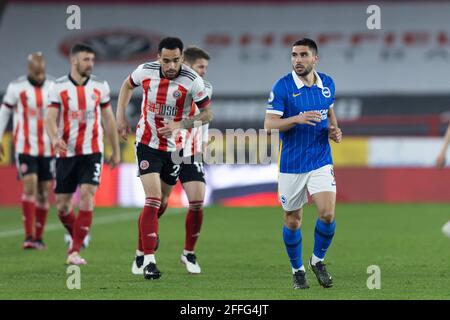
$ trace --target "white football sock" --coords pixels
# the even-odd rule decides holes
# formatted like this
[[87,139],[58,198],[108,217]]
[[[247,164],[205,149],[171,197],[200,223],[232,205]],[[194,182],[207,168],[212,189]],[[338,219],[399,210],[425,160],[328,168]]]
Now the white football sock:
[[293,268],[292,269],[294,275],[297,271],[301,270],[305,272],[305,268],[303,264],[301,267],[297,269]]
[[311,263],[313,266],[317,263],[321,261],[323,261],[325,260],[317,257],[313,254],[311,259]]
[[183,255],[185,255],[190,254],[188,253],[194,254],[194,251],[191,251],[183,250]]
[[146,266],[150,263],[155,263],[156,265],[155,255],[153,254],[146,254],[148,255],[144,255],[144,264],[142,265]]
[[144,252],[139,250],[136,250],[136,256],[143,256],[144,254]]

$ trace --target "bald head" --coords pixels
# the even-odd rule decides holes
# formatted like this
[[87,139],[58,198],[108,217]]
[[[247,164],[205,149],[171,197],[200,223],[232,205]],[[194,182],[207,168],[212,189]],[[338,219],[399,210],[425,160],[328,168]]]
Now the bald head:
[[42,84],[45,80],[45,68],[46,66],[44,57],[42,53],[40,52],[36,52],[28,55],[27,62],[28,60],[28,77],[34,81],[39,84]]

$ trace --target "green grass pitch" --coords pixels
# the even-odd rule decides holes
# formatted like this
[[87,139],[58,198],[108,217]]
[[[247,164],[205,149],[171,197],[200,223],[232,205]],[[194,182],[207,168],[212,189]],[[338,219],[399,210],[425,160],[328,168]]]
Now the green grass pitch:
[[[44,251],[25,251],[21,249],[22,237],[20,208],[0,208],[0,299],[224,299],[228,300],[243,299],[450,299],[450,240],[442,234],[440,228],[450,217],[450,204],[412,204],[398,205],[376,204],[338,204],[337,209],[337,227],[335,237],[325,259],[335,284],[332,289],[324,289],[319,286],[312,272],[308,270],[307,275],[311,289],[293,291],[291,270],[281,237],[282,213],[281,208],[226,208],[217,206],[206,208],[202,232],[196,251],[202,270],[202,275],[189,275],[179,260],[184,240],[184,224],[185,210],[170,209],[160,221],[161,244],[157,254],[158,267],[164,273],[161,279],[152,282],[131,274],[131,265],[135,250],[137,217],[140,209],[122,208],[99,208],[95,210],[91,245],[81,253],[88,261],[88,265],[81,267],[81,289],[69,290],[66,285],[67,278],[65,260],[66,247],[63,242],[63,229],[56,217],[55,209],[51,210],[44,240],[49,248]],[[303,259],[306,263],[312,251],[314,226],[316,218],[315,207],[309,204],[305,209],[303,221]],[[369,290],[366,285],[368,277],[367,268],[375,264],[381,268],[381,289]]]

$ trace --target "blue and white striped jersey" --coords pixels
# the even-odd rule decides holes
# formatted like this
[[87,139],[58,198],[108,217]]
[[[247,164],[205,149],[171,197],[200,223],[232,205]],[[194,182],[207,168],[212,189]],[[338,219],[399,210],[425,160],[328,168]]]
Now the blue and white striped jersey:
[[283,77],[275,83],[268,99],[268,104],[266,112],[279,115],[283,118],[287,118],[308,111],[318,111],[322,114],[321,121],[314,126],[306,124],[298,124],[289,130],[280,133],[280,142],[279,169],[281,173],[302,173],[309,172],[328,164],[332,164],[332,159],[330,147],[328,139],[328,114],[329,108],[333,107],[335,91],[335,86],[332,78],[325,74],[314,71],[316,78],[316,83],[311,87],[306,87],[294,71]]

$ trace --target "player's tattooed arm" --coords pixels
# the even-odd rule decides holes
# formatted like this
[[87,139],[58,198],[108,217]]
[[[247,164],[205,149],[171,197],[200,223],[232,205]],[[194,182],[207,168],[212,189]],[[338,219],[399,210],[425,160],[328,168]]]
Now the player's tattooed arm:
[[342,141],[342,132],[338,125],[337,119],[333,107],[330,107],[328,112],[328,116],[330,125],[329,126],[329,139],[333,140],[334,142],[339,143]]
[[202,109],[198,115],[185,119],[181,121],[181,128],[186,129],[192,128],[194,127],[198,127],[211,121],[213,117],[212,112],[212,110],[210,106],[208,106],[203,109]]
[[121,137],[125,140],[127,140],[127,135],[131,132],[131,128],[129,123],[126,118],[125,113],[126,108],[128,105],[131,99],[134,87],[130,83],[128,76],[124,81],[121,87],[118,99],[117,111],[116,112],[117,129]]
[[212,110],[210,104],[199,111],[201,112],[197,115],[184,120],[175,122],[172,120],[167,123],[164,127],[158,129],[158,132],[165,137],[170,137],[175,130],[182,129],[186,129],[195,127],[199,127],[204,124],[209,123],[213,118],[212,114]]

